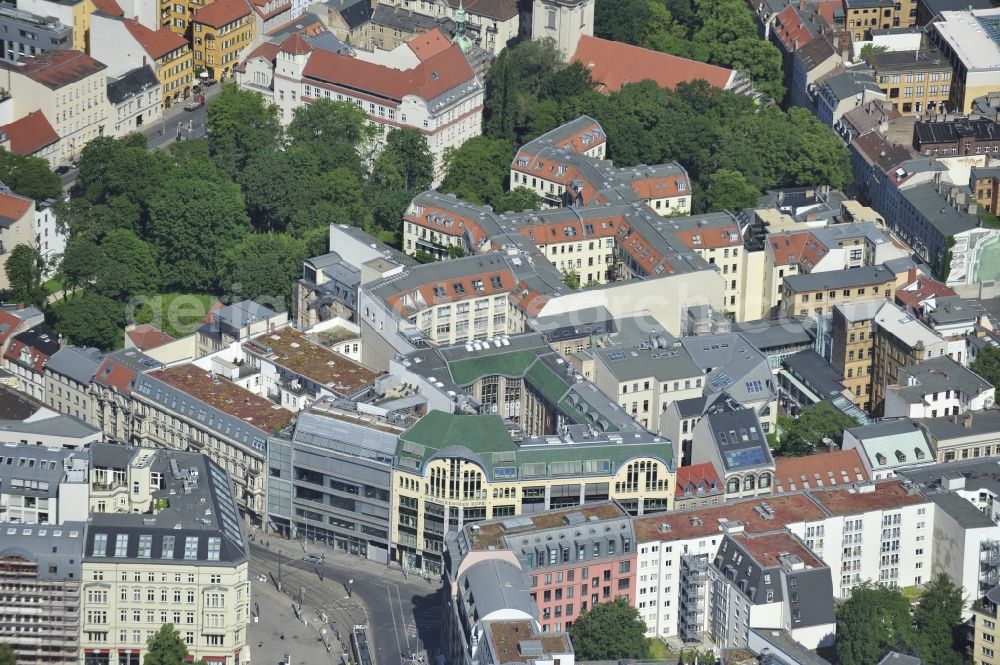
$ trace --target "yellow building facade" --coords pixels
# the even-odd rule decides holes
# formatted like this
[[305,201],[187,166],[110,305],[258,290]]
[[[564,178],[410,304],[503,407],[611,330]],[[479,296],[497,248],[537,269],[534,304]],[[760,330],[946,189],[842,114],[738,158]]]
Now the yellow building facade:
[[195,12],[192,19],[192,28],[193,64],[197,72],[207,72],[209,78],[217,80],[230,75],[244,52],[254,41],[256,29],[252,11],[248,3],[243,0],[218,0]]

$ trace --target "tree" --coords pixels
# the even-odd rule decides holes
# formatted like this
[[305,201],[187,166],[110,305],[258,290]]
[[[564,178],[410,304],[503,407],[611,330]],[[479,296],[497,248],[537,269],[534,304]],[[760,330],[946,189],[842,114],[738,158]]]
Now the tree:
[[103,240],[99,248],[103,256],[101,272],[94,276],[94,292],[119,300],[138,295],[156,293],[158,289],[160,272],[153,249],[133,232],[125,229],[111,231]]
[[13,248],[6,260],[4,268],[13,298],[19,303],[40,305],[46,301],[46,293],[41,286],[43,274],[45,269],[45,261],[36,248],[30,245],[20,244]]
[[866,582],[853,589],[850,598],[838,607],[836,613],[836,651],[840,665],[870,665],[878,662],[889,648],[901,643],[908,644],[912,642],[912,629],[909,602],[897,589]]
[[78,235],[70,238],[62,255],[59,266],[59,275],[62,279],[64,290],[71,291],[91,283],[103,272],[104,268],[105,255],[95,242],[83,235]]
[[149,237],[161,268],[161,288],[186,292],[208,292],[215,287],[223,253],[242,239],[250,229],[243,196],[238,186],[228,181],[210,160],[190,160],[171,169],[149,202]]
[[183,665],[188,653],[187,647],[180,633],[175,628],[173,624],[168,623],[163,625],[147,642],[147,651],[143,660],[144,665]]
[[877,45],[873,43],[866,43],[861,49],[859,53],[859,59],[871,63],[871,58],[876,55],[887,51],[888,47],[884,45]]
[[273,154],[280,146],[282,134],[278,107],[268,103],[264,97],[256,92],[245,90],[232,83],[226,83],[217,99],[207,109],[207,126],[212,154],[220,168],[233,180],[251,161],[262,154]]
[[737,211],[755,205],[761,193],[750,185],[742,173],[729,169],[721,169],[709,176],[707,189],[705,193],[707,211],[718,211],[722,210]]
[[241,298],[256,300],[266,299],[269,304],[281,304],[283,309],[287,309],[292,285],[301,274],[302,264],[307,257],[305,242],[285,234],[252,234],[226,252],[220,268],[220,287],[227,292],[238,290]]
[[370,230],[372,210],[358,175],[348,167],[339,167],[317,178],[318,197],[307,206],[301,206],[293,212],[288,224],[288,231],[300,237],[309,231],[319,227],[328,228],[330,224],[344,224]]
[[62,186],[60,178],[51,171],[47,161],[39,158],[15,155],[0,148],[0,180],[13,190],[16,194],[30,198],[37,202],[62,197]]
[[443,156],[445,177],[438,189],[443,192],[454,193],[460,198],[475,204],[491,204],[504,194],[504,184],[514,152],[514,146],[510,141],[479,136],[468,140],[458,148],[448,149]]
[[787,428],[780,434],[778,453],[785,456],[799,456],[811,454],[822,444],[824,438],[829,438],[838,446],[842,439],[844,429],[858,425],[853,419],[826,402],[821,402],[813,406],[803,409],[798,418],[789,422]]
[[55,330],[69,339],[72,343],[82,346],[92,346],[108,351],[119,346],[124,322],[124,309],[122,305],[108,297],[84,291],[63,301],[54,309]]
[[563,283],[570,289],[575,290],[579,289],[581,284],[579,274],[575,269],[565,270],[562,271],[563,277]]
[[434,162],[425,137],[417,130],[409,127],[394,129],[389,132],[386,139],[386,145],[375,161],[372,172],[372,178],[374,182],[391,179],[402,189],[420,192],[430,188],[434,173]]
[[523,186],[519,186],[509,191],[503,193],[494,200],[493,205],[495,211],[500,212],[520,212],[526,210],[536,209],[541,207],[541,198],[535,191]]
[[353,103],[320,99],[296,109],[287,131],[292,145],[305,147],[311,150],[318,158],[321,170],[326,171],[342,167],[350,169],[359,175],[363,172],[362,154],[368,154],[379,131],[376,126],[368,123],[365,113]]
[[993,385],[996,389],[1000,390],[1000,348],[988,345],[984,345],[978,352],[975,361],[968,367],[974,372]]
[[936,665],[959,665],[965,661],[962,648],[964,643],[962,613],[964,605],[962,589],[954,584],[945,573],[940,573],[923,590],[913,616],[913,623],[915,631],[915,640],[920,656],[927,662]]
[[16,665],[15,656],[10,646],[6,644],[0,644],[0,665]]
[[611,603],[597,604],[580,614],[569,630],[576,655],[582,660],[602,660],[641,659],[645,657],[648,649],[645,635],[646,627],[637,610],[624,599],[620,598]]

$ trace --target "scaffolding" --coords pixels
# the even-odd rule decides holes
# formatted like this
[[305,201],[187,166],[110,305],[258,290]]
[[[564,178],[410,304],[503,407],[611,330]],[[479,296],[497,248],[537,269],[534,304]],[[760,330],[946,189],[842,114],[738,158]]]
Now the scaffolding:
[[980,545],[979,584],[978,597],[982,597],[990,590],[1000,583],[1000,539],[983,540]]
[[683,555],[681,559],[680,602],[678,617],[678,634],[684,642],[702,642],[704,637],[704,626],[706,606],[706,589],[708,582],[708,564],[706,556]]
[[9,644],[14,652],[18,665],[35,665],[74,664],[78,662],[80,621],[80,584],[78,580],[38,579],[37,563],[14,557],[0,560],[0,643]]

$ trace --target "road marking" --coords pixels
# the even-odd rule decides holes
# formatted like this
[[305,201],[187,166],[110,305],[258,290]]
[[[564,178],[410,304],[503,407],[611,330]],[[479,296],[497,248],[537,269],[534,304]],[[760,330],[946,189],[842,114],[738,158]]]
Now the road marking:
[[[402,603],[401,598],[399,592],[399,586],[395,585],[397,600],[399,608],[401,621],[406,622],[406,616],[404,612]],[[404,637],[406,638],[407,648],[407,652],[412,655],[410,645],[408,632],[404,630]]]
[[387,592],[387,597],[389,604],[390,613],[392,620],[394,628],[394,633],[397,645],[399,651],[399,655],[402,656],[402,646],[399,640],[397,622],[396,623],[395,613],[392,607],[392,596],[390,591],[387,586],[386,590]]

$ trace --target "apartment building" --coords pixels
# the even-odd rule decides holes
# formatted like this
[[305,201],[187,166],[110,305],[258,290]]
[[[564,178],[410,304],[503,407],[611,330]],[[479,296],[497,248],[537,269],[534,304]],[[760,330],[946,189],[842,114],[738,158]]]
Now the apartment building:
[[259,381],[255,384],[255,392],[293,412],[299,411],[315,400],[330,397],[345,399],[359,399],[370,392],[377,374],[323,344],[318,336],[303,334],[288,325],[248,340],[242,344],[242,351],[248,365],[260,371]]
[[96,420],[93,397],[90,391],[90,384],[101,364],[102,356],[97,349],[86,349],[70,346],[59,349],[44,364],[45,386],[45,393],[48,405],[58,412],[73,416],[87,423],[94,424]]
[[711,590],[711,618],[709,632],[715,644],[723,648],[746,648],[750,628],[778,627],[787,630],[795,641],[810,649],[831,646],[836,632],[831,569],[792,534],[780,531],[753,535],[738,533],[724,535],[718,552],[709,564],[708,577]]
[[51,448],[31,442],[6,444],[0,448],[0,480],[0,522],[42,525],[57,525],[65,523],[86,521],[88,513],[87,505],[89,454],[86,450]]
[[208,72],[209,78],[219,80],[230,75],[238,63],[242,54],[255,41],[256,31],[255,14],[246,0],[215,0],[210,4],[197,10],[191,18],[193,46],[193,65],[196,70]]
[[88,523],[81,576],[80,645],[89,662],[102,665],[140,665],[149,638],[163,625],[171,622],[182,636],[193,658],[232,665],[249,662],[246,633],[251,611],[248,540],[242,529],[227,472],[200,454],[96,444],[91,447],[91,507],[94,511]]
[[45,364],[60,348],[60,343],[54,332],[43,323],[16,335],[11,339],[3,358],[4,368],[18,378],[20,391],[44,403],[46,395]]
[[857,42],[870,40],[872,31],[889,29],[901,26],[906,27],[897,12],[894,3],[890,0],[844,0],[844,15],[845,25],[851,33],[853,40]]
[[893,301],[895,288],[895,274],[880,265],[871,267],[861,267],[835,272],[826,272],[791,275],[784,278],[783,297],[780,312],[785,316],[832,316],[834,306],[870,300],[882,300]]
[[897,383],[886,387],[884,417],[935,418],[940,415],[959,415],[967,412],[988,409],[994,405],[994,386],[975,373],[957,363],[948,356],[929,359],[917,365],[899,368]]
[[[765,501],[750,499],[649,517],[636,518],[633,525],[637,544],[636,586],[637,590],[634,603],[647,626],[647,635],[651,637],[678,638],[686,642],[702,641],[708,636],[711,622],[712,591],[709,580],[709,566],[715,557],[726,534],[753,534],[774,532],[784,524],[822,518],[823,511],[803,493],[795,493],[779,496],[767,497]],[[692,467],[678,469],[678,479],[686,469]]]
[[19,65],[0,62],[0,66],[8,70],[8,84],[14,105],[13,111],[15,118],[40,109],[60,137],[60,160],[65,161],[77,158],[87,142],[104,134],[108,123],[107,114],[106,65],[81,51],[71,50],[50,50],[42,53]]
[[936,454],[936,462],[953,462],[963,460],[972,460],[997,454],[996,444],[1000,437],[1000,409],[991,408],[981,411],[968,411],[961,415],[940,415],[935,418],[926,418],[915,421],[925,433]]
[[663,348],[646,344],[630,348],[607,347],[593,349],[590,353],[594,360],[591,380],[607,396],[617,396],[623,409],[630,410],[634,418],[644,427],[661,434],[660,415],[675,400],[694,398],[702,394],[706,380],[702,369],[695,365],[690,355],[679,343],[672,344],[668,341]]
[[50,15],[37,15],[30,12],[10,7],[0,8],[0,31],[3,35],[0,51],[0,60],[15,62],[26,57],[31,57],[48,50],[73,48],[73,27],[60,22],[58,18]]
[[208,321],[200,326],[197,331],[197,357],[206,356],[231,347],[236,343],[245,341],[268,331],[284,327],[288,322],[288,312],[275,312],[269,308],[248,299],[215,309],[210,313]]
[[884,302],[878,300],[835,305],[832,314],[832,331],[831,364],[840,374],[845,387],[851,394],[853,403],[866,412],[870,410],[872,389],[872,366],[874,351],[873,320]]
[[976,665],[995,665],[999,662],[996,644],[1000,636],[997,631],[998,609],[1000,602],[1000,587],[994,587],[972,604],[972,620],[971,624],[972,636],[971,653]]
[[822,516],[790,524],[789,529],[804,540],[809,549],[828,566],[834,577],[833,595],[837,598],[849,598],[853,588],[869,580],[895,588],[914,587],[929,581],[937,574],[933,564],[935,545],[935,510],[932,502],[908,483],[896,481],[874,483],[857,483],[855,487],[815,490],[808,494],[822,508]]
[[678,467],[676,475],[676,487],[674,503],[675,510],[679,510],[717,505],[725,501],[725,489],[720,477],[714,466],[710,462]]
[[884,409],[885,391],[888,386],[899,382],[899,372],[900,368],[921,363],[929,359],[947,355],[949,342],[918,320],[906,313],[893,303],[885,303],[873,319],[873,327],[875,335],[872,369],[872,407],[875,412],[882,413]]
[[942,121],[919,121],[914,124],[913,147],[919,152],[927,156],[966,156],[996,153],[1000,148],[1000,125],[992,118],[963,118]]
[[860,458],[866,474],[874,481],[893,479],[899,470],[917,466],[928,465],[934,463],[934,453],[927,438],[916,423],[908,419],[884,420],[883,421],[844,430],[842,448],[847,451],[856,450]]
[[521,35],[521,14],[518,3],[512,0],[502,0],[498,2],[487,2],[483,0],[471,0],[467,2],[460,2],[453,0],[408,0],[404,3],[400,0],[394,0],[386,3],[386,12],[390,6],[408,9],[423,17],[429,17],[440,23],[443,20],[452,20],[456,25],[461,22],[464,27],[464,34],[471,43],[494,56]]
[[875,73],[875,79],[888,101],[904,115],[920,116],[925,113],[936,113],[947,108],[950,97],[950,87],[952,75],[951,64],[940,50],[890,51],[873,54],[869,61]]
[[90,33],[90,18],[95,9],[93,0],[22,0],[17,3],[17,9],[39,16],[55,18],[59,23],[70,28],[71,43],[61,47],[87,53],[91,44]]
[[0,598],[3,608],[0,612],[0,640],[11,648],[17,663],[26,665],[73,664],[80,662],[82,563],[86,522],[71,521],[52,527],[7,522],[2,525],[3,533],[0,537]]
[[724,395],[709,406],[693,430],[691,460],[692,464],[710,463],[717,469],[724,484],[726,500],[771,493],[775,468],[763,427],[754,410],[745,408],[729,396]]
[[953,63],[954,75],[951,91],[950,108],[962,114],[968,114],[973,106],[973,101],[978,97],[1000,89],[1000,76],[995,68],[1000,59],[1000,48],[996,36],[996,26],[1000,18],[1000,11],[993,9],[942,11],[936,20],[928,24],[928,35],[933,44]]
[[970,171],[970,188],[977,203],[996,216],[1000,208],[1000,168],[992,167],[973,167]]
[[623,599],[632,604],[635,596],[635,536],[628,513],[615,503],[601,503],[572,509],[484,522],[465,527],[454,539],[449,535],[449,557],[453,562],[463,556],[466,561],[503,554],[516,560],[529,579],[528,590],[537,608],[542,633],[559,633],[570,628],[577,617],[598,604]]
[[303,538],[324,543],[336,550],[388,564],[391,544],[389,539],[392,485],[392,462],[403,427],[385,419],[341,411],[323,402],[298,415],[294,430],[290,436],[273,436],[268,441],[267,511],[269,519],[284,536],[293,539]]
[[166,25],[155,30],[144,25],[136,17],[128,18],[98,13],[92,17],[92,30],[94,41],[91,52],[95,57],[108,64],[108,75],[114,77],[122,77],[138,68],[148,66],[152,68],[160,85],[162,109],[167,109],[177,102],[190,96],[194,80],[193,54],[189,41]]
[[114,136],[123,137],[145,126],[153,124],[162,117],[162,86],[152,67],[144,65],[127,72],[121,76],[113,79],[109,76],[108,86],[109,120],[114,123],[112,132]]
[[536,192],[542,199],[544,204],[551,207],[592,205],[607,197],[601,191],[609,188],[626,192],[627,196],[635,197],[662,215],[688,212],[690,208],[690,180],[686,171],[677,163],[614,169],[610,163],[603,162],[606,144],[603,128],[592,118],[582,116],[527,143],[519,149],[511,165],[510,188],[524,187]]
[[[392,541],[396,544],[395,557],[407,565],[438,571],[444,544],[443,537],[449,530],[482,520],[514,517],[617,499],[627,512],[638,514],[671,510],[674,493],[671,443],[642,431],[624,414],[623,430],[612,424],[607,434],[593,434],[583,425],[570,425],[559,433],[513,439],[500,417],[484,415],[455,415],[433,410],[400,436],[393,471]],[[574,397],[582,405],[581,395],[567,396],[564,408],[569,409]]]
[[141,439],[140,426],[143,417],[136,412],[131,401],[133,381],[139,374],[162,367],[161,363],[143,354],[135,349],[126,348],[108,353],[104,357],[90,384],[90,390],[92,395],[95,415],[94,425],[100,429],[108,441],[137,445]]
[[131,406],[138,421],[133,436],[141,445],[168,448],[181,451],[207,452],[214,462],[231,474],[241,517],[256,525],[261,524],[266,509],[264,471],[268,438],[291,423],[294,414],[231,381],[211,374],[198,366],[186,364],[136,375],[131,384]]
[[484,89],[459,45],[427,50],[403,45],[385,57],[368,57],[362,51],[351,55],[317,46],[295,32],[279,44],[265,43],[250,53],[236,71],[237,83],[261,93],[280,107],[282,123],[290,123],[295,109],[318,99],[355,102],[366,114],[370,122],[383,130],[373,146],[377,151],[384,143],[385,134],[392,128],[401,126],[414,128],[424,135],[435,161],[435,185],[443,178],[442,158],[446,149],[459,146],[467,140],[480,134]]
[[[21,245],[35,246],[34,227],[34,201],[28,198],[16,195],[5,185],[0,191],[0,264],[0,268],[4,268],[8,259],[16,246]],[[11,287],[5,269],[0,276],[0,288],[7,289]]]

